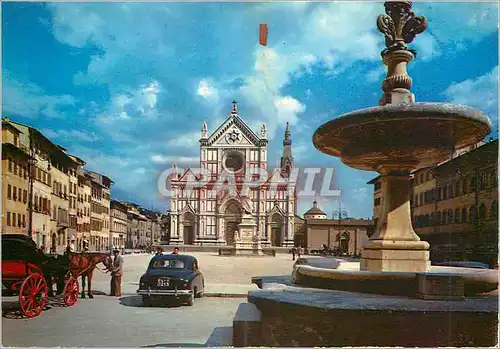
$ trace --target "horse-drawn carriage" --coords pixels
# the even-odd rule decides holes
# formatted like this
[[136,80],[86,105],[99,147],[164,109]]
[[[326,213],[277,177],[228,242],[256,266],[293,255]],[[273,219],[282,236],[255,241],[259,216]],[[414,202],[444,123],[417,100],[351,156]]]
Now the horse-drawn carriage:
[[2,235],[2,292],[4,296],[18,296],[22,315],[29,317],[37,317],[45,307],[49,296],[52,292],[53,281],[64,279],[64,286],[63,290],[58,289],[63,295],[65,305],[70,306],[74,305],[77,301],[79,293],[79,285],[77,279],[69,271],[69,259],[62,257],[57,258],[45,254],[39,250],[35,242],[29,237],[25,235]]

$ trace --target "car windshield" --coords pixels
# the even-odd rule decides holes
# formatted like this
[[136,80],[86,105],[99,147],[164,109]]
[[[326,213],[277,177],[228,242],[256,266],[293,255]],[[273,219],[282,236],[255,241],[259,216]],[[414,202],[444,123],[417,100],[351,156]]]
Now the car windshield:
[[159,259],[161,260],[154,261],[152,265],[152,268],[157,269],[165,268],[172,269],[184,269],[184,263],[182,260],[172,259]]

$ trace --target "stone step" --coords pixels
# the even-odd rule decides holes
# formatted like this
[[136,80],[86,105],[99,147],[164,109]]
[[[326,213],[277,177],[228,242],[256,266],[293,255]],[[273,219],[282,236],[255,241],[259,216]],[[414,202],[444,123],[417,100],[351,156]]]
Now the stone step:
[[261,346],[261,313],[255,305],[251,303],[241,303],[239,306],[237,311],[233,320],[233,347],[238,347]]

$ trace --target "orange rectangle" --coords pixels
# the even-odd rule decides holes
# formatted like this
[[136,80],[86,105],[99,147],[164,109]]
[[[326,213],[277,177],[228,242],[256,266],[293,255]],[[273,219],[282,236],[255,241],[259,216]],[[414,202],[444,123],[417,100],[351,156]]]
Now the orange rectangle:
[[260,24],[259,27],[259,41],[260,45],[267,46],[267,37],[268,31],[267,24]]

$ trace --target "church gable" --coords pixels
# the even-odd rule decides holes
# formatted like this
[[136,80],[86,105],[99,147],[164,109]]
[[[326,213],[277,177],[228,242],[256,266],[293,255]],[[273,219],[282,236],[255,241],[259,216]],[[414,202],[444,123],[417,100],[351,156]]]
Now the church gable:
[[238,116],[237,111],[233,105],[233,111],[223,124],[216,129],[210,136],[207,143],[209,145],[229,145],[233,146],[244,145],[249,145],[258,146],[260,139],[250,127]]
[[208,142],[211,145],[220,145],[243,146],[254,146],[259,144],[252,142],[251,137],[243,130],[234,123],[228,127],[221,133],[219,133],[217,139],[214,139],[213,143]]

